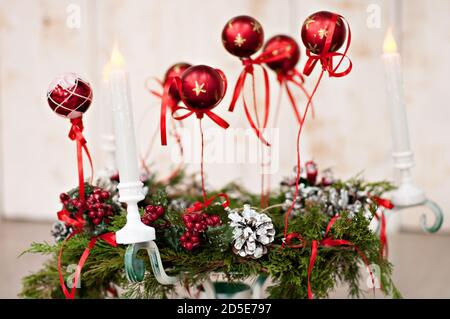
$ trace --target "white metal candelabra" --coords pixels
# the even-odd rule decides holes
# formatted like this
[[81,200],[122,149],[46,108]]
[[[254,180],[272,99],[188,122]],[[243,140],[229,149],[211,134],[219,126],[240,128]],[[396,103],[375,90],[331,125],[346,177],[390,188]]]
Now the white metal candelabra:
[[133,117],[131,107],[128,78],[127,74],[123,67],[123,59],[116,47],[111,58],[111,69],[109,75],[109,83],[116,141],[116,159],[120,180],[118,187],[119,191],[119,201],[127,203],[127,221],[125,226],[116,233],[116,242],[122,244],[128,244],[125,260],[125,267],[128,278],[132,281],[143,280],[145,270],[143,261],[136,258],[137,251],[141,249],[147,250],[155,277],[162,284],[173,284],[178,281],[178,277],[169,277],[164,271],[158,249],[155,243],[155,229],[142,223],[137,203],[146,198],[143,189],[143,184],[140,180],[139,168],[137,157]]

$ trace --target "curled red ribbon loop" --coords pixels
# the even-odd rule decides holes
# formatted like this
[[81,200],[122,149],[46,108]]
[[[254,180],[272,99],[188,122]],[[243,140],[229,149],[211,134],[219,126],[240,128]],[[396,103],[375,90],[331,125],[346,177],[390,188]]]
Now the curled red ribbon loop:
[[84,173],[83,164],[82,151],[84,150],[89,162],[91,171],[90,183],[92,183],[92,179],[94,174],[93,166],[91,156],[86,144],[86,141],[82,133],[84,129],[82,120],[82,116],[71,120],[72,125],[68,136],[72,140],[76,141],[77,149],[77,160],[79,183],[79,192],[80,200],[84,202],[85,198],[84,189]]
[[[229,125],[226,121],[216,114],[210,110],[194,111],[185,100],[182,93],[182,86],[180,77],[174,77],[165,83],[163,93],[161,104],[160,124],[161,142],[162,145],[167,145],[166,118],[166,113],[169,106],[171,109],[173,118],[177,120],[182,120],[190,116],[195,113],[197,118],[201,119],[205,115],[206,115],[217,124],[221,127],[225,129],[229,127]],[[173,105],[170,107],[170,102],[169,90],[172,85],[175,85],[181,99],[185,106]],[[179,110],[184,110],[188,111],[183,115],[179,116],[174,115]],[[225,88],[227,85],[226,79],[223,75],[223,71],[216,69],[216,71],[220,73],[225,81]]]
[[89,256],[91,250],[95,245],[98,239],[101,239],[113,247],[117,247],[115,233],[111,232],[107,233],[91,238],[87,246],[81,256],[77,265],[70,292],[67,287],[62,273],[62,267],[61,262],[63,250],[65,243],[69,240],[75,235],[82,232],[85,222],[83,219],[77,216],[73,218],[71,217],[69,211],[63,210],[58,213],[58,219],[61,221],[74,228],[73,232],[62,242],[59,252],[58,257],[57,266],[61,288],[67,300],[68,299],[74,299],[77,286],[81,273],[83,267],[86,261]]
[[[323,239],[319,241],[314,239],[311,243],[311,253],[310,260],[308,268],[308,298],[313,300],[313,295],[310,282],[312,271],[314,267],[318,252],[318,249],[320,246],[325,247],[331,247],[348,246],[353,247],[365,264],[369,271],[371,278],[373,286],[373,290],[375,294],[375,281],[374,276],[370,267],[368,260],[363,252],[355,245],[351,242],[347,240],[341,239],[335,239],[329,236],[329,232],[336,221],[340,216],[336,214],[329,222],[326,228],[325,234]],[[306,241],[297,233],[291,233],[286,236],[285,242],[288,247],[293,248],[302,248],[306,247]],[[292,244],[292,241],[295,239],[301,242],[298,244]]]
[[186,209],[186,213],[190,213],[197,212],[201,211],[209,206],[215,199],[219,198],[223,198],[225,202],[221,203],[222,207],[227,208],[229,205],[229,200],[228,196],[224,193],[220,193],[211,197],[203,203],[204,202],[196,202],[190,207]]
[[[351,30],[347,21],[345,18],[339,15],[335,14],[332,18],[329,28],[329,34],[326,38],[326,41],[323,49],[321,53],[317,55],[313,54],[307,48],[306,52],[308,59],[304,67],[303,73],[308,76],[312,72],[318,61],[320,61],[322,66],[323,70],[328,72],[330,77],[342,77],[350,73],[352,66],[352,61],[348,58],[347,54],[351,41]],[[333,52],[329,52],[336,24],[338,18],[341,18],[345,23],[347,27],[348,32],[347,41],[345,49],[343,53]],[[349,63],[346,69],[342,71],[338,72],[340,66],[344,59],[347,59]],[[333,67],[333,57],[341,57],[336,67]]]

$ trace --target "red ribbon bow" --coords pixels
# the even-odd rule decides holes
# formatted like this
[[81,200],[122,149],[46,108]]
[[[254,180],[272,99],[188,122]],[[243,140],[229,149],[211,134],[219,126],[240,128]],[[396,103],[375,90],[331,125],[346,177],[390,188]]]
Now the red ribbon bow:
[[[311,253],[309,265],[308,270],[308,298],[313,299],[310,280],[312,271],[313,270],[316,259],[318,253],[318,249],[320,246],[325,247],[330,247],[349,246],[355,249],[360,256],[367,267],[369,271],[371,278],[373,286],[374,294],[375,292],[375,283],[374,276],[371,269],[367,259],[364,253],[355,245],[351,242],[347,240],[341,239],[335,239],[329,236],[329,232],[336,221],[340,216],[336,214],[329,222],[326,228],[324,239],[319,241],[314,239],[311,243]],[[295,232],[287,235],[285,242],[288,247],[293,248],[302,248],[306,247],[306,240],[299,234]],[[292,244],[293,239],[299,240],[301,244]]]
[[190,207],[186,209],[186,213],[191,213],[201,211],[205,208],[206,208],[217,198],[223,198],[226,200],[221,204],[223,208],[227,208],[229,205],[229,200],[228,195],[227,195],[223,193],[219,193],[219,194],[213,196],[206,200],[207,201],[201,202],[197,201]]
[[[216,114],[209,110],[203,110],[201,111],[193,110],[185,100],[183,96],[182,89],[182,83],[180,77],[173,77],[172,79],[167,81],[164,85],[164,87],[161,105],[160,123],[161,139],[161,145],[167,145],[166,120],[166,115],[167,109],[171,104],[171,99],[169,93],[170,87],[174,84],[179,94],[180,98],[186,106],[186,107],[175,105],[172,102],[171,110],[173,118],[179,121],[184,119],[190,116],[195,113],[198,119],[202,119],[205,114],[219,126],[225,129],[229,127],[229,125],[226,121]],[[215,70],[220,73],[225,83],[225,92],[227,84],[226,78],[221,70],[217,69]],[[180,110],[184,110],[188,111],[184,114],[179,116],[175,115],[175,113]]]
[[[313,54],[308,48],[306,52],[308,59],[304,67],[303,73],[308,76],[312,72],[318,61],[320,61],[322,66],[322,71],[327,71],[330,77],[342,77],[350,73],[352,66],[352,62],[346,54],[349,48],[351,41],[351,31],[348,23],[345,18],[339,15],[334,14],[332,18],[331,22],[329,26],[329,34],[326,38],[326,41],[323,49],[321,53],[317,55]],[[338,18],[341,18],[345,23],[347,27],[348,33],[347,41],[346,46],[344,53],[332,52],[329,51],[330,49],[336,24]],[[336,72],[345,58],[349,61],[348,67],[344,70],[340,72]],[[341,57],[336,67],[333,67],[333,57]]]
[[82,151],[84,150],[89,162],[91,171],[90,183],[92,183],[93,174],[93,166],[91,157],[88,149],[86,143],[86,141],[83,135],[84,125],[83,127],[82,116],[71,120],[72,125],[68,135],[70,139],[76,141],[77,149],[77,160],[79,183],[79,192],[80,200],[83,201],[85,200],[84,187],[84,175],[83,164]]
[[78,264],[76,268],[75,273],[72,284],[71,291],[67,288],[62,272],[62,267],[61,262],[63,250],[65,243],[75,235],[82,232],[85,224],[85,220],[76,215],[73,219],[67,210],[63,210],[57,213],[58,219],[68,225],[73,227],[73,231],[62,243],[59,252],[57,265],[60,283],[61,288],[67,300],[68,299],[74,299],[78,281],[79,281],[81,274],[82,269],[86,261],[89,256],[91,250],[95,245],[98,239],[101,239],[113,247],[117,247],[115,233],[111,232],[105,233],[101,235],[91,238],[88,244],[80,258]]

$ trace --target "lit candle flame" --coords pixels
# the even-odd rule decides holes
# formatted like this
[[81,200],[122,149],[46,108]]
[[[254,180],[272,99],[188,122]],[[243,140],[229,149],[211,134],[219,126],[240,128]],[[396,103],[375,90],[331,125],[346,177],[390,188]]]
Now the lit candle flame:
[[383,52],[386,53],[396,53],[397,51],[397,45],[392,32],[391,28],[389,28],[386,34],[383,45]]
[[123,56],[119,50],[118,47],[117,42],[114,46],[114,47],[111,54],[110,63],[109,63],[111,67],[120,67],[124,65],[124,60]]

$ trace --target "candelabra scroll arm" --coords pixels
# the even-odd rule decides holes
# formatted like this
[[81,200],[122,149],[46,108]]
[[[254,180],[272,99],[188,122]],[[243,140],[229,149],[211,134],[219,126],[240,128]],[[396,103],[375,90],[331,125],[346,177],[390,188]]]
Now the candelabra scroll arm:
[[420,224],[422,228],[425,232],[432,233],[436,233],[441,227],[443,223],[443,214],[442,210],[435,202],[430,200],[426,200],[423,204],[423,206],[425,206],[429,208],[433,213],[435,217],[435,219],[433,225],[429,227],[427,225],[427,218],[425,214],[422,215],[420,219]]
[[145,265],[143,260],[137,258],[137,252],[142,249],[146,249],[154,275],[156,279],[160,284],[165,285],[173,285],[180,281],[180,278],[177,276],[168,276],[165,271],[163,266],[157,245],[154,241],[148,241],[146,242],[138,243],[129,245],[126,251],[125,256],[125,270],[127,277],[130,282],[140,282],[144,280],[145,270]]

